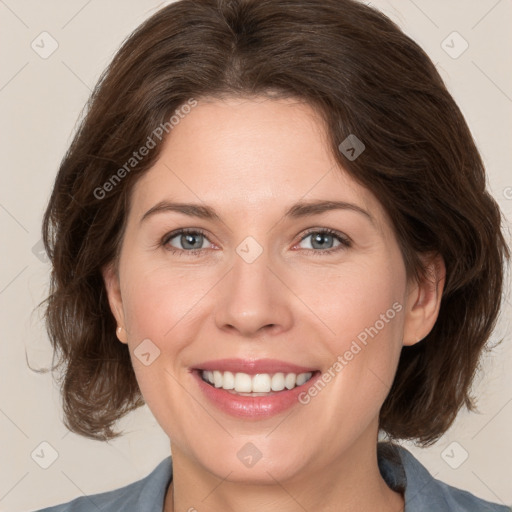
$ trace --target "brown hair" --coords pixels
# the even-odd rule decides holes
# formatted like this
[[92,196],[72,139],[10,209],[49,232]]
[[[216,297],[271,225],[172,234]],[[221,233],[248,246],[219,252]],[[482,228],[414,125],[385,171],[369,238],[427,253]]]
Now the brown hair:
[[[424,445],[433,443],[448,429],[462,405],[475,409],[470,389],[481,353],[489,339],[499,311],[505,260],[510,256],[500,229],[501,215],[498,206],[486,190],[484,166],[464,118],[426,53],[381,12],[353,0],[182,0],[166,6],[141,25],[124,43],[92,92],[86,114],[62,162],[44,218],[43,239],[53,267],[50,293],[45,303],[47,328],[60,369],[65,423],[70,430],[93,439],[109,439],[120,435],[111,428],[125,413],[144,404],[126,346],[115,339],[116,324],[109,306],[100,269],[117,258],[133,185],[158,157],[161,142],[131,168],[124,166],[181,105],[202,97],[269,95],[298,98],[312,105],[325,121],[332,153],[342,167],[379,199],[392,220],[409,276],[422,277],[421,253],[441,253],[446,265],[446,278],[439,317],[426,339],[402,350],[394,382],[380,412],[380,428],[392,438],[417,440]],[[347,159],[337,147],[352,133],[367,146],[356,160]]]

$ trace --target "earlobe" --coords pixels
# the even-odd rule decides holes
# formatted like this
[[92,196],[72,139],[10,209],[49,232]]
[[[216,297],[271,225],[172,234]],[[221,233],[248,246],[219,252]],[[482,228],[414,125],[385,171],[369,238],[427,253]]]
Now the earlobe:
[[127,331],[126,331],[124,314],[120,286],[119,277],[114,264],[110,263],[102,269],[102,274],[106,290],[111,311],[115,318],[118,326],[116,330],[116,334],[119,340],[123,343],[127,343]]
[[127,342],[126,331],[122,326],[118,326],[116,330],[116,334],[119,341],[126,344]]
[[444,286],[446,270],[444,260],[440,254],[424,256],[422,259],[425,269],[424,275],[410,287],[406,303],[406,308],[404,328],[403,345],[408,346],[416,344],[427,336],[432,329],[437,319],[439,313]]

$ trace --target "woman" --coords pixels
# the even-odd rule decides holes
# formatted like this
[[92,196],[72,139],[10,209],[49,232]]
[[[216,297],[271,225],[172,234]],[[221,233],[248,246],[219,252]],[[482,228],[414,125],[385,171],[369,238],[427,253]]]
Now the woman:
[[74,432],[99,440],[119,436],[112,428],[117,419],[145,402],[170,439],[173,453],[146,478],[123,488],[46,509],[54,512],[100,510],[226,511],[377,510],[385,512],[510,510],[434,480],[412,454],[392,442],[377,443],[379,434],[391,440],[410,439],[427,446],[447,432],[461,406],[474,407],[468,392],[481,354],[492,332],[500,306],[504,261],[510,256],[500,230],[501,214],[485,188],[485,170],[465,121],[428,56],[380,12],[352,0],[182,0],[165,7],[140,26],[118,52],[93,93],[88,112],[60,168],[44,221],[45,244],[53,265],[52,288],[47,303],[47,328],[64,373],[63,394],[67,426]]

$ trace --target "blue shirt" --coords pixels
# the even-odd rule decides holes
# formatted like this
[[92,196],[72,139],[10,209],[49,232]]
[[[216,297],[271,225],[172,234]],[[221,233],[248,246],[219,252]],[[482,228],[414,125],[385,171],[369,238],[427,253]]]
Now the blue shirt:
[[[407,449],[395,444],[379,442],[377,452],[379,469],[388,486],[394,490],[404,492],[405,504],[405,512],[512,512],[512,507],[500,505],[483,500],[466,491],[455,488],[433,478],[427,470]],[[79,497],[67,503],[43,509],[37,512],[162,512],[167,489],[172,479],[172,460],[169,455],[149,475],[142,479],[118,489],[93,495]]]

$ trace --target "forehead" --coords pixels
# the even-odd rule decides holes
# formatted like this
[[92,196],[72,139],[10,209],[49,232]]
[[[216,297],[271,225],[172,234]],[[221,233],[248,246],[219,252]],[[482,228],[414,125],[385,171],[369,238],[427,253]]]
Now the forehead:
[[203,99],[172,128],[153,167],[138,181],[133,192],[132,206],[139,214],[163,199],[202,202],[213,205],[218,210],[228,210],[251,217],[279,204],[283,207],[298,201],[317,200],[350,201],[374,212],[376,217],[382,217],[383,212],[379,202],[370,191],[358,184],[337,162],[331,152],[325,127],[320,117],[312,107],[295,99],[271,99],[264,97],[247,98]]

